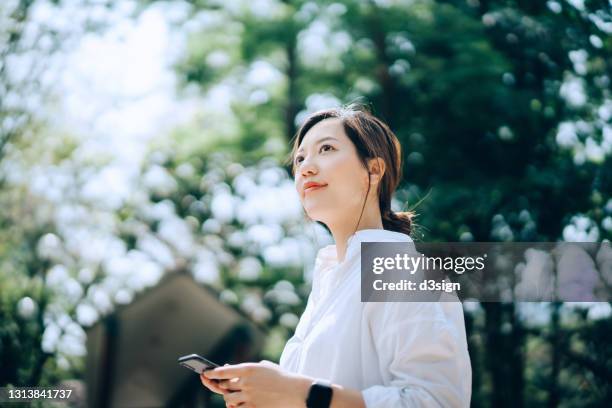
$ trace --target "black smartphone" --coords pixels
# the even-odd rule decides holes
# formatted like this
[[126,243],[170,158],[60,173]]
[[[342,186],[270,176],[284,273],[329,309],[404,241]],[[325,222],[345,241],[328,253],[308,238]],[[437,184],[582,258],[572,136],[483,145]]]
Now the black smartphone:
[[204,358],[197,354],[191,354],[189,355],[183,356],[178,359],[178,363],[183,366],[188,368],[199,374],[201,374],[203,371],[219,367],[219,365]]

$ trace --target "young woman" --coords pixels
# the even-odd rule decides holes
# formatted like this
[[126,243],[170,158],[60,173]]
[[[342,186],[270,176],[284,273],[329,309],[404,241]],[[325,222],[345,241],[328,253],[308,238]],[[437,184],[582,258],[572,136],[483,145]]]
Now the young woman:
[[360,302],[360,242],[411,242],[412,213],[396,213],[391,210],[391,197],[401,178],[401,145],[387,125],[366,111],[349,107],[320,111],[310,116],[298,131],[291,155],[296,188],[308,218],[325,224],[336,242],[319,250],[315,263],[312,292],[293,336],[285,346],[278,365],[267,361],[229,365],[206,372],[200,377],[205,387],[223,395],[228,407],[286,408],[297,407],[367,408],[398,407],[469,407],[471,395],[471,366],[467,347],[462,305],[458,302]]

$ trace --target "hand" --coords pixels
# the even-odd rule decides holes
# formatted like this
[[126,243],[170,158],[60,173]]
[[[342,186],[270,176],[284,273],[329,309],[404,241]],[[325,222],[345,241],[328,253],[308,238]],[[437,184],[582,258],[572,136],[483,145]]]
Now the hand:
[[307,377],[285,372],[276,364],[265,360],[258,363],[248,363],[219,367],[213,370],[207,370],[202,375],[209,381],[215,379],[221,380],[216,386],[221,392],[215,391],[222,394],[228,406],[238,406],[248,408],[280,408],[303,407],[312,380]]

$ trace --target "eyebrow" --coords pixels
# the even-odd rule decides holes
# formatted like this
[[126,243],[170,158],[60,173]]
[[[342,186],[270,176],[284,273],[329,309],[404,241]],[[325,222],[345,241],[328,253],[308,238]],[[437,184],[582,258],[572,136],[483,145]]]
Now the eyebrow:
[[[330,136],[327,136],[320,139],[316,142],[315,141],[315,145],[319,144],[324,141],[329,140],[333,140],[337,141],[339,140],[335,138]],[[303,151],[304,150],[303,147],[297,150],[296,153],[299,153]]]

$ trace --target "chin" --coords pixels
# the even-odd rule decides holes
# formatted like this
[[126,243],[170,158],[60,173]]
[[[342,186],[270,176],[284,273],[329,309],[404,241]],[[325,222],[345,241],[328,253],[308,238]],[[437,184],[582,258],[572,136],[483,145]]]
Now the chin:
[[321,222],[326,224],[327,225],[326,221],[330,218],[326,211],[323,211],[312,208],[313,209],[306,209],[306,213],[311,220]]
[[311,219],[316,219],[319,215],[320,217],[320,211],[318,211],[318,206],[306,205],[303,204],[302,206],[305,212]]
[[306,210],[305,212],[309,219],[313,220],[314,221],[321,221],[321,218],[319,214],[315,211],[310,211]]

